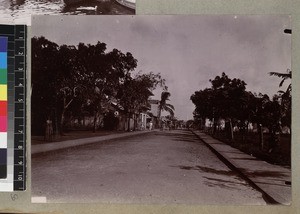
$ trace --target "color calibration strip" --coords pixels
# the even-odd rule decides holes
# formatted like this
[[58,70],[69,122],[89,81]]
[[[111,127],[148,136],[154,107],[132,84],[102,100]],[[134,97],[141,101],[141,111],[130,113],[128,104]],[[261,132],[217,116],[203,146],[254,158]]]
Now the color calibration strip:
[[6,37],[0,37],[0,179],[6,179],[7,177],[7,119],[7,66],[7,52],[8,38]]
[[[12,81],[11,88],[12,92],[11,99],[9,98],[9,105],[12,104],[13,115],[13,121],[10,123],[13,125],[11,129],[13,134],[14,144],[14,190],[22,191],[26,189],[26,134],[26,130],[25,126],[26,120],[26,34],[26,25],[14,25],[15,33],[15,41],[14,54],[15,58],[14,65],[14,70],[8,70],[8,74],[12,77]],[[9,90],[10,92],[10,84],[8,84]]]
[[[0,25],[0,37],[7,37],[7,72],[3,74],[4,76],[0,76],[0,101],[5,98],[6,102],[6,105],[1,103],[1,110],[6,109],[6,137],[7,141],[6,156],[6,178],[0,178],[0,191],[21,191],[26,189],[26,162],[25,155],[26,157],[25,127],[26,117],[25,113],[26,99],[25,92],[26,80],[26,26],[22,25]],[[6,94],[2,95],[2,90],[6,90]],[[6,79],[6,85],[2,83]],[[5,127],[1,125],[0,129]],[[2,125],[2,120],[0,115],[1,123]],[[0,135],[0,141],[2,138]]]

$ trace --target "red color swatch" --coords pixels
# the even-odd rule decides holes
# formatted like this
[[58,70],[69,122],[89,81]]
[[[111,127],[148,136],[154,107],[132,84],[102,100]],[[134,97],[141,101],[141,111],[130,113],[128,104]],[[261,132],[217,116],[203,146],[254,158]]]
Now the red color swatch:
[[7,116],[7,110],[8,112],[7,107],[7,101],[0,101],[0,116]]

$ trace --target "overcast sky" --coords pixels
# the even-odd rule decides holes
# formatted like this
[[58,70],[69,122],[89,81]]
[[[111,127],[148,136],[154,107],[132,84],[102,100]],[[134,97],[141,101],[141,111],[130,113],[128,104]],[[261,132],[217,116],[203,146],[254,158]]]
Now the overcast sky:
[[[231,78],[239,78],[247,82],[247,90],[254,92],[260,92],[265,93],[272,97],[279,89],[280,78],[269,76],[268,72],[284,72],[291,67],[291,36],[283,32],[285,28],[291,28],[291,21],[289,16],[259,16],[221,15],[181,16],[44,16],[34,16],[32,22],[32,36],[44,36],[48,39],[59,44],[76,45],[80,42],[95,44],[99,41],[106,43],[109,51],[116,48],[124,52],[131,52],[138,61],[137,71],[160,73],[165,78],[171,94],[170,101],[175,107],[175,116],[182,120],[191,119],[194,106],[190,100],[190,96],[196,91],[210,86],[209,80],[224,72]],[[159,99],[161,91],[157,90],[153,99]]]

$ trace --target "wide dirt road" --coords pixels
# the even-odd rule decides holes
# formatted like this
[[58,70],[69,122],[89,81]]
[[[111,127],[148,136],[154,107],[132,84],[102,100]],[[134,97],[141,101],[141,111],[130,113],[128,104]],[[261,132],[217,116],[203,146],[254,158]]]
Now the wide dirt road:
[[101,143],[97,143],[61,151],[44,154],[32,158],[32,196],[39,196],[46,197],[48,202],[92,202],[117,203],[176,204],[180,203],[189,204],[224,204],[232,205],[241,204],[265,204],[261,194],[240,178],[224,164],[198,139],[190,131],[176,131],[154,132],[125,139]]

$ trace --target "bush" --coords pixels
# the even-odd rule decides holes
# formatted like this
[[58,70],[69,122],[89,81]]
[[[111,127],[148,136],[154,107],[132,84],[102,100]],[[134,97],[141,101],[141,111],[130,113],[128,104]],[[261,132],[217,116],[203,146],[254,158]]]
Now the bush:
[[215,134],[213,137],[221,141],[250,155],[252,155],[258,158],[268,162],[272,164],[285,165],[291,166],[291,136],[288,134],[280,134],[279,147],[271,152],[267,148],[269,148],[270,134],[268,133],[264,133],[264,143],[266,146],[266,149],[262,150],[260,148],[259,134],[255,132],[251,132],[244,134],[240,132],[234,132],[234,138],[232,141],[227,138],[225,131],[215,132]]
[[105,115],[103,120],[104,124],[104,130],[116,130],[119,122],[119,120],[116,116],[115,118],[114,112],[110,112]]

